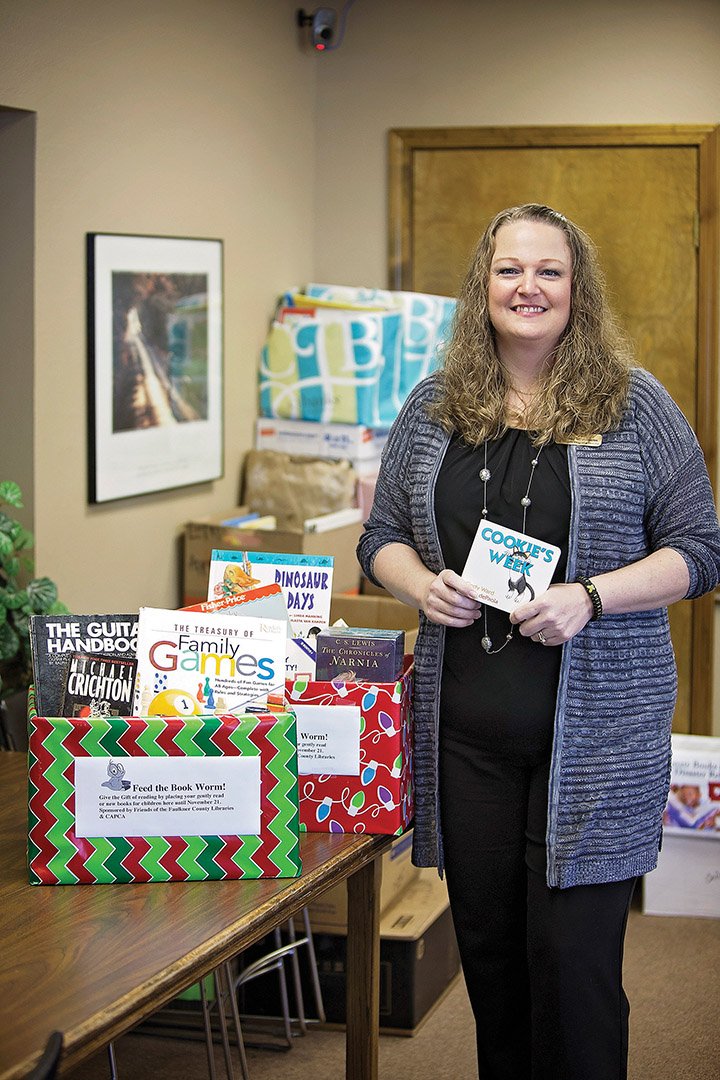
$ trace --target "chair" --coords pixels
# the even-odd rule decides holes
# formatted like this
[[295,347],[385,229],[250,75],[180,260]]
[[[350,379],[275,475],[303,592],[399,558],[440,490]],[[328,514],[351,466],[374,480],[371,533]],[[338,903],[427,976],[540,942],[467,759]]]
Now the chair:
[[[49,1036],[42,1056],[32,1071],[26,1075],[26,1080],[51,1080],[56,1077],[58,1068],[62,1055],[64,1039],[62,1032],[56,1031]],[[111,1041],[107,1046],[111,1080],[118,1080],[114,1050],[114,1045]]]
[[25,752],[28,748],[27,719],[27,696],[16,694],[7,699],[0,700],[0,750],[17,751]]
[[56,1076],[63,1049],[63,1033],[56,1031],[49,1036],[42,1056],[31,1072],[27,1074],[26,1080],[51,1080]]
[[285,1047],[290,1050],[294,1033],[289,1001],[285,960],[291,960],[295,996],[298,1012],[297,1021],[302,1035],[308,1031],[297,951],[307,945],[315,1003],[319,1022],[325,1022],[325,1015],[308,912],[306,908],[301,911],[305,935],[297,938],[293,919],[284,924],[288,941],[283,945],[280,927],[273,931],[275,948],[252,962],[235,976],[228,960],[213,972],[215,995],[215,1002],[209,1000],[204,982],[199,983],[203,1010],[203,1021],[208,1058],[209,1080],[216,1080],[213,1046],[214,1042],[212,1023],[213,1007],[217,1009],[226,1070],[228,1080],[234,1080],[228,1025],[227,1009],[229,1004],[243,1080],[250,1080],[237,998],[238,989],[249,982],[272,971],[278,972]]

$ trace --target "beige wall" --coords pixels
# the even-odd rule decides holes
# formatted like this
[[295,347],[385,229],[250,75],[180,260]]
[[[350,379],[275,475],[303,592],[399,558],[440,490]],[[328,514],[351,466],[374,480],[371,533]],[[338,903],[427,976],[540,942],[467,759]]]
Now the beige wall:
[[720,4],[715,0],[637,0],[633,4],[615,0],[600,5],[593,0],[561,0],[545,6],[526,0],[506,4],[477,0],[444,0],[443,4],[411,0],[360,0],[350,9],[343,47],[318,59],[316,203],[317,213],[315,272],[321,280],[379,285],[387,283],[386,192],[387,130],[393,127],[647,123],[720,123]]
[[34,477],[33,472],[33,411],[34,407],[33,348],[34,160],[35,117],[33,113],[16,110],[3,110],[0,100],[0,355],[2,367],[2,390],[0,396],[0,443],[0,479],[13,481],[20,485],[23,495],[23,508],[12,513],[26,529],[33,530]]
[[[127,0],[119,5],[106,0],[0,0],[0,106],[36,111],[34,495],[37,569],[57,579],[63,599],[76,611],[136,610],[140,604],[174,606],[177,602],[177,535],[187,519],[236,505],[242,454],[252,443],[258,349],[277,293],[312,270],[315,55],[298,48],[294,3],[284,0],[159,0]],[[225,295],[225,478],[217,482],[90,508],[86,498],[86,444],[85,235],[88,231],[211,237],[224,239]],[[0,475],[11,465],[10,439],[19,437],[2,425]],[[5,388],[17,362],[4,341],[2,355]]]

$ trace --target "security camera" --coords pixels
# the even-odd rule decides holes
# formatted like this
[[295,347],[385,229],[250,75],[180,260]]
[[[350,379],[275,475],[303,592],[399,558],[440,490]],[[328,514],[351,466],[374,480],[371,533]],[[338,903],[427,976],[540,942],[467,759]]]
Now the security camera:
[[337,15],[335,9],[327,7],[319,7],[312,14],[308,14],[302,9],[297,10],[297,23],[299,27],[309,26],[312,46],[319,51],[333,47],[336,33],[337,21]]

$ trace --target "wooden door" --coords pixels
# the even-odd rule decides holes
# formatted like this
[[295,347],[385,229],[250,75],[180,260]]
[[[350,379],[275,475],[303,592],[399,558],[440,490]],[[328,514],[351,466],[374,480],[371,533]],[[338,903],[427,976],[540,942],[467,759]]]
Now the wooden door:
[[[436,129],[391,132],[391,287],[456,296],[475,243],[489,220],[502,208],[527,202],[542,202],[560,210],[586,230],[597,244],[613,307],[635,344],[638,361],[662,381],[698,433],[713,478],[715,474],[715,384],[717,321],[717,128],[478,129]],[[672,605],[670,617],[680,679],[674,730],[706,734],[711,731],[713,602],[711,598]]]

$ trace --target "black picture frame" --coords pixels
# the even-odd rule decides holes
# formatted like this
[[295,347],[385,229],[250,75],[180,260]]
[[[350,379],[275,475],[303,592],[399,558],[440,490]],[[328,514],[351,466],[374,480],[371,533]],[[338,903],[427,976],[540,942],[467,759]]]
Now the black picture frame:
[[105,233],[87,233],[88,347],[88,502],[101,503],[215,480],[223,476],[223,251],[222,240]]

